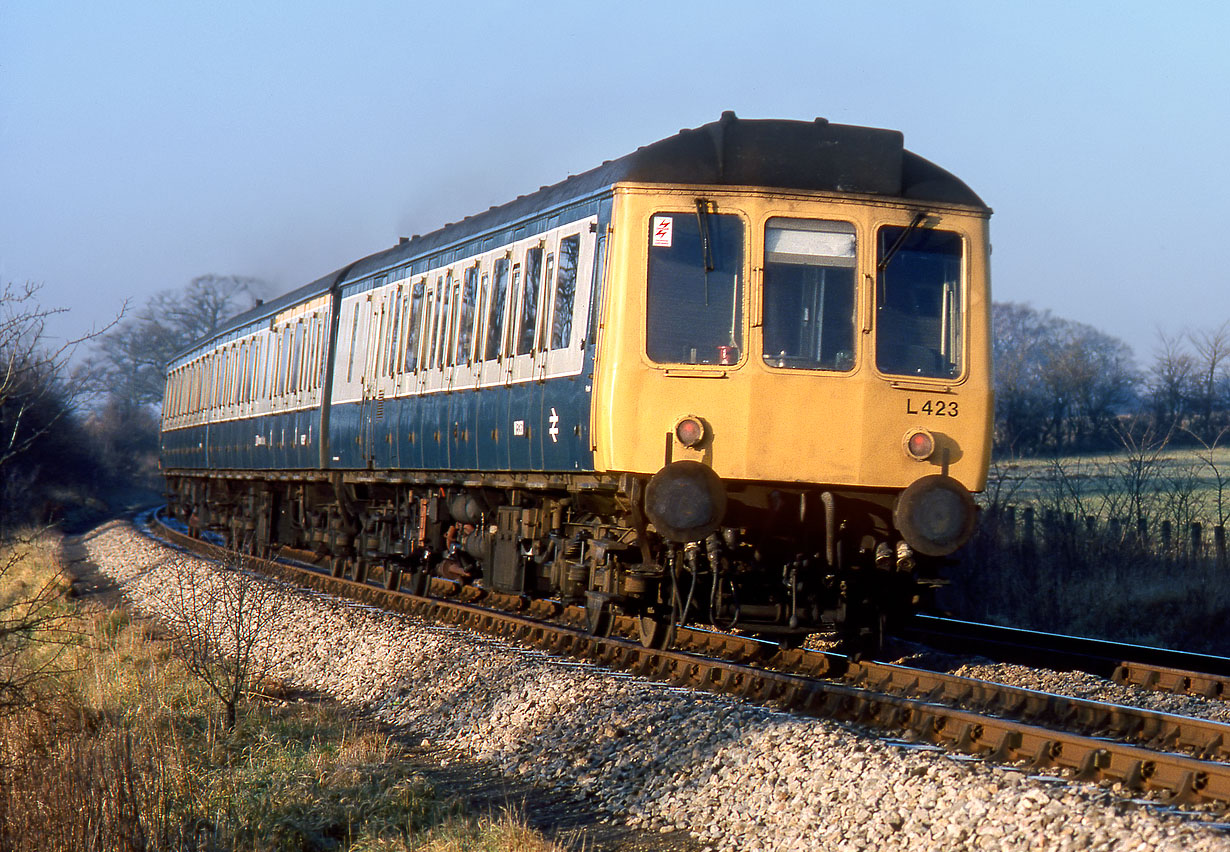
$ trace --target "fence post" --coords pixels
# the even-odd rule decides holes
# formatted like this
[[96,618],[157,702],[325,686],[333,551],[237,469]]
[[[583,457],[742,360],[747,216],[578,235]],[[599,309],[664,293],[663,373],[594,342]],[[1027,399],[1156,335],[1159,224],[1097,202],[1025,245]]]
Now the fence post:
[[1162,547],[1164,552],[1169,552],[1171,547],[1171,543],[1172,525],[1170,520],[1164,520],[1161,525]]
[[1023,543],[1025,547],[1031,550],[1035,548],[1035,510],[1033,506],[1028,506],[1023,509],[1023,521],[1024,525],[1023,536],[1024,536]]
[[1147,544],[1148,538],[1147,520],[1143,517],[1138,517],[1136,525],[1137,534],[1139,541],[1142,546]]
[[1004,528],[1006,531],[1006,540],[1009,545],[1016,541],[1016,510],[1014,506],[1009,505],[1004,508]]
[[1195,559],[1200,557],[1202,550],[1203,543],[1202,526],[1201,522],[1192,522],[1190,528],[1190,537],[1192,557]]
[[1225,525],[1217,525],[1214,529],[1214,536],[1217,561],[1219,566],[1225,566],[1227,559]]

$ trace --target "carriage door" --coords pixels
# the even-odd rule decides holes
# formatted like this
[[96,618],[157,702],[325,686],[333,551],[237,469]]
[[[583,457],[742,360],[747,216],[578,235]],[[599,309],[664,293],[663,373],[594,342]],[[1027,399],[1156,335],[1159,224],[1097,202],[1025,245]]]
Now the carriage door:
[[[386,335],[389,321],[389,298],[387,293],[381,294],[374,288],[369,302],[372,312],[368,326],[366,359],[362,381],[362,391],[359,426],[363,465],[369,469],[374,466],[379,431],[378,423],[383,419],[385,406],[384,391],[380,386],[381,369],[380,364],[381,344]],[[377,280],[377,287],[384,282],[382,278]]]
[[576,470],[588,465],[589,394],[585,391],[585,383],[576,379],[582,370],[585,355],[586,321],[591,294],[594,238],[587,229],[561,235],[554,251],[552,281],[545,294],[549,297],[549,311],[542,338],[542,356],[545,361],[543,388],[543,452],[544,468],[550,470]]
[[533,366],[533,380],[537,383],[544,381],[547,374],[547,354],[549,350],[549,343],[551,315],[554,300],[556,255],[554,238],[548,244],[544,263],[534,339]]

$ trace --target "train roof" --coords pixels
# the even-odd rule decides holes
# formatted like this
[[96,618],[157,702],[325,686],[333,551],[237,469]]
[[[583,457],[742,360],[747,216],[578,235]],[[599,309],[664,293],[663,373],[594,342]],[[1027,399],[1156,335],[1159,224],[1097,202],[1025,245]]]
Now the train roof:
[[745,120],[728,111],[718,121],[682,131],[590,170],[506,203],[371,255],[232,319],[215,337],[224,336],[347,281],[358,280],[389,267],[405,263],[542,212],[560,208],[624,182],[764,187],[880,196],[924,203],[967,205],[989,212],[989,208],[965,183],[946,170],[904,148],[904,136],[900,131],[830,123],[821,117],[811,122],[779,119]]
[[368,262],[391,264],[410,260],[540,212],[563,206],[622,182],[742,186],[875,195],[921,202],[968,205],[990,211],[986,205],[965,183],[947,171],[904,148],[904,136],[900,131],[830,123],[822,117],[810,122],[793,120],[742,120],[728,110],[718,121],[680,132],[590,170],[442,228],[371,256],[356,264],[350,277],[369,275]]

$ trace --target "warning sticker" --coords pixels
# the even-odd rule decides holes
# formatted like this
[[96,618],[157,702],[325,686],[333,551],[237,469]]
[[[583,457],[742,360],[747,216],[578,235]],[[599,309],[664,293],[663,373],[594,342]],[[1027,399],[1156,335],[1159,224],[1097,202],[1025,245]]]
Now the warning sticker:
[[655,216],[653,219],[652,242],[652,247],[664,247],[668,248],[672,246],[673,234],[673,217],[667,216]]

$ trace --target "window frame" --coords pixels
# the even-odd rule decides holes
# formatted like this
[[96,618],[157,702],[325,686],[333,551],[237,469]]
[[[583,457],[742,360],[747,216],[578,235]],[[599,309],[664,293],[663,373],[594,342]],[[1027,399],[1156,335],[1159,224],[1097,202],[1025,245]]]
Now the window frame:
[[732,317],[736,317],[739,328],[738,357],[732,364],[724,364],[676,360],[666,361],[656,359],[650,352],[650,274],[654,218],[661,216],[683,217],[693,222],[699,214],[696,206],[688,207],[685,202],[663,205],[649,210],[644,220],[642,234],[645,260],[643,270],[645,285],[643,291],[644,302],[639,321],[643,338],[641,354],[647,364],[659,370],[693,370],[734,369],[747,363],[750,346],[753,337],[751,316],[752,290],[751,268],[753,259],[753,218],[743,208],[723,206],[711,201],[706,201],[709,205],[707,216],[730,216],[739,222],[742,230],[741,255],[739,270],[740,303],[737,312],[732,310]]

